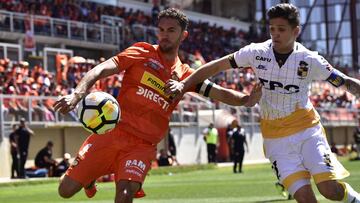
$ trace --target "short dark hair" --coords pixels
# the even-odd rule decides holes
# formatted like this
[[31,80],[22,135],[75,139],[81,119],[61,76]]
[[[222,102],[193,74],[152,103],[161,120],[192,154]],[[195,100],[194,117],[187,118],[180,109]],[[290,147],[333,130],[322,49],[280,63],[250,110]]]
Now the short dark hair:
[[187,17],[184,13],[179,10],[175,8],[169,8],[160,12],[158,16],[158,22],[163,18],[171,18],[177,20],[182,29],[183,30],[187,30],[187,27],[189,23],[189,21]]
[[300,18],[299,11],[297,7],[291,4],[287,3],[283,3],[279,4],[276,4],[278,5],[271,7],[267,12],[267,17],[268,15],[269,19],[278,18],[282,18],[288,20],[289,24],[293,27],[299,26],[300,24]]

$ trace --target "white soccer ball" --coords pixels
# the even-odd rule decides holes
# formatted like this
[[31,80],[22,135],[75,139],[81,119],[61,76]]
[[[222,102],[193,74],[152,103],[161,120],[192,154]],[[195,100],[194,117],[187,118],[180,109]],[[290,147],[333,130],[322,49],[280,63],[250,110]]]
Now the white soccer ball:
[[116,124],[120,121],[121,112],[120,107],[117,101],[113,96],[109,94],[104,92],[99,91],[97,92],[93,92],[85,96],[78,104],[77,109],[77,113],[79,120],[83,125],[86,130],[92,133],[99,134],[103,134],[110,131],[115,128]]

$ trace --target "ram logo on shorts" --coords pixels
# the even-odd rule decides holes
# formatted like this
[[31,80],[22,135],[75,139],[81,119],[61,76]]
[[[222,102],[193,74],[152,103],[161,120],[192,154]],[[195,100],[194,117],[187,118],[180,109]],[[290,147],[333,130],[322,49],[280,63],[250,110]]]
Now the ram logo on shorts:
[[143,172],[145,170],[146,166],[146,164],[140,160],[139,161],[135,159],[133,160],[127,160],[125,164],[125,167],[134,167]]

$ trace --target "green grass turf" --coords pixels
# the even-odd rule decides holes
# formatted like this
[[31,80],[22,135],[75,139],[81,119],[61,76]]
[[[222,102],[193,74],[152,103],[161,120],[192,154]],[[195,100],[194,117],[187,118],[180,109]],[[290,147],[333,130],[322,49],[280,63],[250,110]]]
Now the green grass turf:
[[[243,174],[233,174],[230,167],[211,169],[192,171],[183,173],[179,171],[166,175],[157,175],[154,173],[147,177],[144,185],[144,189],[147,195],[145,198],[135,200],[134,202],[143,203],[163,203],[167,202],[176,203],[190,203],[194,202],[205,203],[264,202],[295,202],[294,200],[288,201],[279,195],[274,185],[276,181],[269,164],[264,164],[260,165],[245,165]],[[0,186],[0,203],[14,203],[31,202],[35,203],[46,202],[65,202],[78,203],[82,202],[97,203],[113,202],[114,192],[114,183],[98,183],[99,190],[95,197],[91,199],[87,199],[82,190],[71,199],[61,199],[57,194],[57,182],[51,181],[34,184],[33,183],[6,185]],[[344,160],[342,164],[351,172],[351,176],[345,180],[352,185],[355,190],[360,191],[360,161],[355,161],[351,162]],[[316,192],[317,197],[320,202],[331,202],[326,200]]]

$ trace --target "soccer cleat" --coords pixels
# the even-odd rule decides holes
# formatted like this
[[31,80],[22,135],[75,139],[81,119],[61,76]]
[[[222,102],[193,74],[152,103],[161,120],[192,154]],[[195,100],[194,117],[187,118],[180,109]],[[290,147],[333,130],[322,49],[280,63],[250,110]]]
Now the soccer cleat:
[[94,180],[93,182],[90,183],[89,186],[85,187],[87,188],[84,187],[84,190],[87,197],[90,198],[94,197],[97,191],[96,185]]
[[141,187],[141,189],[137,191],[134,195],[134,198],[141,198],[146,196],[146,195],[143,189]]

